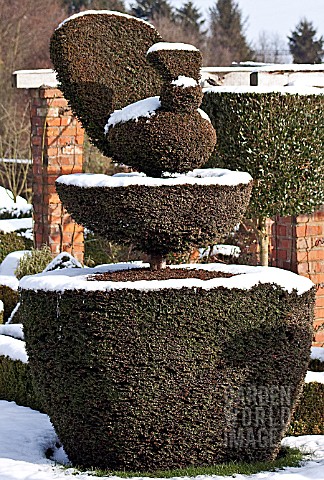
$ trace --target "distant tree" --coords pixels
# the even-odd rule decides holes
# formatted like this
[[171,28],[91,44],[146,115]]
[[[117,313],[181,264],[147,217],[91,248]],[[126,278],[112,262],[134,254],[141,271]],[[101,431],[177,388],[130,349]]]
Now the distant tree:
[[237,3],[233,0],[217,0],[214,6],[210,8],[210,22],[209,45],[210,56],[209,63],[220,65],[227,65],[236,62],[251,60],[253,59],[253,53],[246,39],[244,32],[244,27],[247,20],[242,20],[242,14]]
[[70,14],[78,13],[83,7],[87,7],[89,3],[89,1],[87,0],[62,0],[62,5],[67,9],[67,13]]
[[302,19],[288,38],[290,51],[293,57],[293,62],[299,64],[304,63],[317,64],[322,63],[324,52],[323,48],[324,42],[323,36],[317,39],[316,38],[317,31],[313,26],[312,22],[307,21],[306,19]]
[[[6,184],[13,192],[14,196],[22,193],[26,195],[28,164],[23,165],[16,160],[23,159],[30,159],[30,124],[29,99],[26,91],[12,88],[12,74],[15,70],[39,68],[48,68],[52,66],[49,57],[49,40],[52,33],[57,26],[66,16],[60,0],[4,0],[0,0],[0,149],[0,159],[9,158],[14,161],[9,163],[2,162],[0,176],[0,184]],[[43,15],[50,10],[51,15]],[[24,175],[18,175],[18,171]]]
[[123,0],[62,0],[63,5],[67,10],[68,14],[78,13],[83,10],[89,9],[98,10],[114,10],[124,12],[125,10],[125,6]]
[[290,53],[288,48],[284,40],[276,33],[272,34],[262,31],[259,35],[256,45],[253,48],[256,62],[271,63],[290,63]]
[[206,22],[202,17],[202,15],[198,9],[194,5],[192,1],[188,1],[181,6],[181,7],[176,9],[175,16],[176,23],[183,27],[185,30],[198,32],[201,33],[202,25]]
[[162,17],[173,18],[174,12],[172,7],[168,0],[136,0],[136,3],[132,4],[130,14],[142,19],[151,21],[157,19],[158,17]]

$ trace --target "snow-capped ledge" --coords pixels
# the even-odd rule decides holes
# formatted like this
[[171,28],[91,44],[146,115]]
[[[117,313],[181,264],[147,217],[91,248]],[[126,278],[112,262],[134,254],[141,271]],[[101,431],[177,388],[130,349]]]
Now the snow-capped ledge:
[[108,291],[122,289],[129,289],[146,291],[167,289],[196,288],[210,289],[219,287],[232,288],[247,290],[258,284],[276,284],[291,293],[294,289],[300,295],[311,289],[314,285],[312,281],[307,278],[288,271],[272,267],[257,267],[241,265],[209,264],[197,264],[175,265],[170,268],[200,269],[234,274],[235,276],[228,278],[216,278],[209,280],[201,280],[197,278],[143,281],[125,282],[99,281],[88,281],[88,276],[98,273],[150,266],[141,262],[134,262],[130,263],[124,263],[104,265],[89,269],[64,269],[64,271],[55,271],[24,277],[20,282],[20,289],[27,290],[57,292],[62,293],[67,290],[98,291]]
[[147,54],[151,53],[155,51],[164,50],[169,50],[167,51],[174,50],[197,51],[200,51],[193,45],[184,43],[168,42],[158,42],[154,44],[148,49]]
[[203,92],[207,94],[212,93],[226,93],[245,94],[249,94],[253,93],[258,94],[262,94],[277,93],[283,95],[324,95],[324,89],[310,86],[303,85],[295,86],[251,86],[243,85],[241,86],[221,86],[204,88]]
[[324,372],[319,372],[307,371],[307,373],[305,379],[305,383],[311,383],[315,382],[324,384]]
[[177,87],[187,88],[192,87],[196,87],[198,86],[198,82],[193,78],[182,75],[179,75],[176,80],[171,81],[171,85],[173,85]]
[[104,10],[86,10],[88,11],[83,11],[72,15],[61,22],[56,29],[57,30],[67,23],[68,22],[77,18],[82,17],[88,15],[104,15],[117,16],[126,18],[138,21],[145,24],[154,29],[156,28],[153,25],[146,21],[133,16],[116,11]]
[[[130,104],[123,108],[118,110],[115,110],[110,116],[107,123],[104,128],[104,131],[107,136],[110,128],[115,126],[116,124],[123,123],[133,120],[136,121],[140,118],[149,118],[155,115],[157,110],[161,107],[161,102],[159,96],[155,96],[153,97],[149,97]],[[197,111],[201,116],[203,118],[211,123],[209,116],[201,109],[197,109]]]
[[125,187],[133,185],[140,185],[154,187],[190,184],[201,185],[220,185],[235,186],[241,184],[247,184],[252,181],[252,177],[247,172],[240,172],[223,169],[196,169],[186,174],[176,174],[159,178],[146,177],[143,173],[117,174],[112,176],[101,174],[92,174],[86,173],[63,175],[57,178],[56,182],[67,185],[72,185],[85,188],[98,187]]
[[4,335],[0,335],[0,356],[4,356],[9,358],[13,360],[18,360],[24,363],[28,363],[28,357],[26,352],[25,343],[24,341]]

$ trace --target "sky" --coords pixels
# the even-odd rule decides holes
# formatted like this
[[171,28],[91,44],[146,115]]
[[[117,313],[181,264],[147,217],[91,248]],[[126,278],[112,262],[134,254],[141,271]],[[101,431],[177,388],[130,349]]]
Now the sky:
[[[286,38],[291,32],[301,19],[305,17],[312,22],[317,31],[318,36],[324,35],[324,0],[235,0],[238,4],[241,11],[243,19],[247,17],[246,32],[247,39],[251,42],[257,41],[260,32],[265,31],[270,34],[279,34],[282,39],[286,42]],[[200,9],[202,13],[208,13],[209,7],[214,6],[217,0],[192,0],[196,7]],[[184,4],[186,0],[169,0],[174,7],[178,7]]]

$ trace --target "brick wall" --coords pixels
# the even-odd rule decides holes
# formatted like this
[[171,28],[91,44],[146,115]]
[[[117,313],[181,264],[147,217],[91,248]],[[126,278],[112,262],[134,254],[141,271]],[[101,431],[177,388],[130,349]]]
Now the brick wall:
[[321,346],[324,344],[324,329],[318,331],[318,328],[324,324],[324,205],[320,210],[311,215],[302,215],[295,217],[276,217],[274,222],[269,223],[269,228],[271,236],[271,244],[270,249],[271,261],[271,265],[293,271],[309,278],[315,283],[317,291],[315,314],[315,330],[314,345]]
[[56,192],[55,183],[56,178],[63,174],[78,173],[82,172],[83,147],[84,133],[81,125],[73,115],[61,91],[55,88],[41,87],[37,89],[30,89],[31,108],[33,175],[34,240],[36,248],[46,244],[50,246],[53,256],[63,251],[69,252],[79,260],[83,260],[84,247],[83,228],[75,223],[63,207]]

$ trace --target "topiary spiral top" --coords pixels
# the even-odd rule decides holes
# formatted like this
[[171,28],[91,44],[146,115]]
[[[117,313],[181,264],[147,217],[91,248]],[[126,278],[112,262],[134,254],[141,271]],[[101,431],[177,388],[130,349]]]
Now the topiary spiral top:
[[104,134],[104,127],[111,112],[128,104],[149,96],[157,94],[160,89],[161,81],[159,77],[147,62],[145,56],[148,48],[162,38],[152,25],[128,15],[107,11],[89,11],[74,15],[60,25],[51,38],[50,49],[51,58],[59,80],[61,84],[61,88],[73,111],[78,117],[93,143],[106,155],[110,156],[110,149]]

